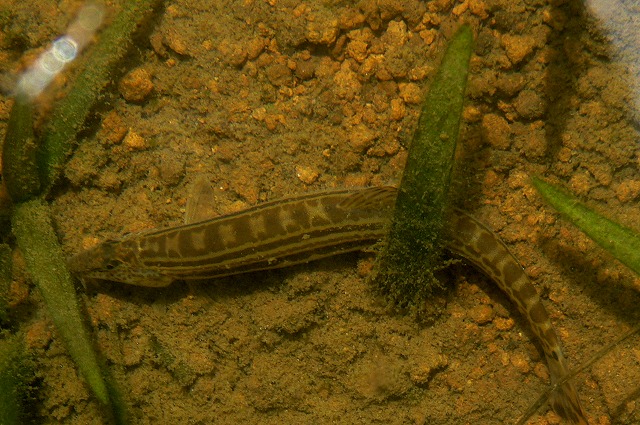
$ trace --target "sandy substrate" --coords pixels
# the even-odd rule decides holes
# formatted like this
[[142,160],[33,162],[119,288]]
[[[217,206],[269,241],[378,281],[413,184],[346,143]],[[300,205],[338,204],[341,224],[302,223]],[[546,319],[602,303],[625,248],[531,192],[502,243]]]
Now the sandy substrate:
[[[439,0],[427,3],[415,0],[340,2],[178,0],[166,3],[120,70],[79,144],[52,199],[55,222],[65,251],[70,255],[104,240],[139,230],[182,224],[191,185],[204,176],[215,188],[217,215],[300,192],[395,183],[399,180],[420,105],[446,41],[463,21],[472,24],[476,39],[454,187],[455,203],[493,228],[515,254],[538,289],[562,339],[571,365],[576,366],[639,322],[640,280],[541,202],[527,177],[538,174],[573,191],[597,210],[640,230],[640,162],[631,77],[597,24],[576,1]],[[461,263],[443,272],[444,292],[424,303],[429,319],[421,322],[389,310],[366,279],[372,256],[354,254],[293,268],[160,289],[144,289],[113,283],[90,284],[80,292],[99,346],[122,389],[135,424],[284,424],[504,424],[513,423],[549,384],[548,373],[536,341],[510,301],[484,275]],[[15,283],[14,315],[22,320],[30,350],[37,356],[41,403],[37,407],[38,423],[103,424],[99,407],[79,378],[34,288],[24,277]],[[592,424],[634,424],[640,422],[640,351],[637,337],[616,348],[575,380]],[[19,70],[65,29],[81,2],[5,0],[0,6],[0,65],[2,72]],[[561,423],[546,407],[528,423],[537,425]],[[3,134],[11,99],[0,98],[0,130]]]

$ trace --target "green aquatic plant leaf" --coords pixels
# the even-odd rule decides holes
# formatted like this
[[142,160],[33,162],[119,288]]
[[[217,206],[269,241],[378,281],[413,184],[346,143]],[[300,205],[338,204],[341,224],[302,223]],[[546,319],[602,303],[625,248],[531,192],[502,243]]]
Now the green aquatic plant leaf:
[[3,174],[9,194],[16,203],[11,221],[17,245],[22,250],[28,271],[42,295],[48,310],[70,354],[90,388],[102,404],[109,407],[116,423],[126,423],[125,408],[112,378],[103,375],[98,355],[94,348],[77,301],[75,290],[49,216],[49,207],[41,198],[47,195],[54,183],[75,141],[76,135],[86,119],[88,113],[98,100],[101,91],[111,79],[111,72],[115,64],[123,58],[131,44],[133,33],[161,0],[140,0],[123,2],[120,11],[99,37],[100,42],[85,56],[84,70],[78,75],[67,96],[55,106],[42,140],[35,139],[33,128],[33,105],[23,96],[17,97],[12,110],[2,154]]
[[2,243],[0,246],[0,325],[8,320],[7,308],[9,303],[8,296],[12,279],[12,251],[9,245]]
[[39,198],[16,205],[12,220],[12,227],[16,242],[24,257],[27,270],[42,296],[52,319],[69,353],[89,386],[99,401],[108,408],[116,424],[126,424],[126,407],[113,380],[104,366],[94,346],[78,301],[72,278],[64,262],[64,257],[51,221],[48,204]]
[[590,209],[576,198],[557,187],[537,177],[532,177],[533,184],[545,200],[604,249],[626,266],[633,270],[636,274],[640,275],[640,234],[605,217]]
[[36,159],[37,144],[34,134],[33,104],[24,96],[17,96],[14,101],[10,114],[2,150],[2,176],[8,193],[13,202],[22,202],[37,196],[40,192],[40,179]]
[[49,216],[49,207],[41,200],[38,199],[16,205],[12,220],[12,225],[17,244],[24,256],[27,269],[42,295],[55,325],[62,337],[70,354],[78,366],[81,373],[97,397],[103,404],[108,405],[110,401],[107,389],[89,333],[82,316],[71,276],[63,262],[64,256],[60,247]]
[[28,372],[24,356],[25,351],[22,337],[18,335],[2,335],[0,338],[0,424],[7,425],[16,425],[24,423],[22,401],[26,387],[25,381],[27,381],[26,376]]
[[392,224],[385,248],[379,259],[374,282],[393,303],[401,307],[410,307],[418,300],[423,300],[437,282],[432,271],[439,266],[440,236],[449,202],[449,190],[458,136],[473,40],[472,29],[465,24],[455,34],[449,44],[425,101],[411,144],[396,203]]
[[99,43],[85,55],[83,69],[74,81],[68,95],[59,102],[54,109],[38,154],[42,182],[45,192],[49,191],[55,182],[62,167],[75,142],[76,135],[84,123],[90,110],[97,103],[100,93],[111,79],[111,74],[115,65],[123,58],[131,46],[133,34],[144,20],[161,0],[138,0],[121,2],[122,8],[111,23],[99,36]]

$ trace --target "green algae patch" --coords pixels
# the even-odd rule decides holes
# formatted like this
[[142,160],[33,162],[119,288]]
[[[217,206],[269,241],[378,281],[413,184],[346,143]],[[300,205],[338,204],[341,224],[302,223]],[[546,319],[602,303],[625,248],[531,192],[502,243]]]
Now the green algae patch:
[[7,425],[16,425],[24,423],[24,410],[23,403],[27,389],[29,369],[24,357],[24,345],[21,337],[17,335],[4,335],[0,337],[0,424]]
[[23,202],[38,195],[41,187],[36,158],[37,145],[33,128],[33,104],[24,96],[17,96],[10,113],[2,151],[2,175],[9,195],[14,202]]
[[78,302],[74,286],[51,222],[48,205],[40,199],[27,202],[16,205],[12,219],[12,226],[18,248],[22,251],[28,272],[42,295],[50,315],[69,353],[92,391],[116,424],[127,424],[126,408],[116,384],[99,358],[96,352]]
[[623,226],[595,212],[582,203],[576,198],[557,187],[536,177],[532,177],[533,184],[545,200],[571,222],[619,261],[640,275],[640,235],[629,228]]
[[94,348],[80,310],[71,276],[65,265],[62,252],[53,229],[47,205],[40,199],[16,205],[12,221],[12,225],[17,244],[23,254],[28,271],[43,297],[50,315],[64,342],[69,353],[77,365],[82,375],[100,402],[105,405],[111,405],[106,384],[102,374]]
[[[11,219],[11,225],[17,245],[24,255],[27,270],[41,293],[49,313],[80,373],[103,406],[108,409],[115,423],[126,423],[126,411],[115,382],[101,365],[80,310],[73,283],[52,225],[47,204],[41,199],[47,196],[59,175],[68,154],[74,146],[78,132],[84,124],[89,112],[99,100],[100,93],[112,78],[111,72],[116,64],[123,59],[131,45],[133,35],[161,0],[124,1],[119,12],[99,37],[100,42],[83,57],[84,68],[77,76],[67,96],[55,105],[49,121],[44,128],[42,138],[36,138],[33,129],[33,104],[22,94],[17,95],[9,120],[2,153],[3,177],[10,196],[15,205]],[[6,285],[2,283],[0,298],[0,320],[6,319]],[[4,267],[4,259],[0,257],[0,268]],[[0,250],[0,256],[6,253]]]
[[76,135],[84,123],[89,112],[99,99],[99,94],[111,79],[110,75],[115,65],[124,57],[132,43],[132,36],[144,19],[149,16],[160,0],[122,1],[122,8],[111,23],[100,35],[100,42],[84,56],[84,68],[76,78],[68,95],[58,103],[53,112],[41,147],[38,155],[39,159],[41,176],[45,192],[49,191],[55,182],[66,159],[75,144]]
[[9,245],[2,243],[4,244],[0,244],[0,326],[8,321],[8,312],[7,312],[9,301],[8,296],[12,279],[12,251]]
[[374,283],[391,302],[400,308],[411,307],[428,296],[437,282],[433,274],[434,270],[440,267],[440,236],[449,202],[449,191],[458,136],[473,40],[472,29],[464,24],[451,39],[425,101],[409,150],[409,154],[402,178],[396,203],[391,227],[385,247],[378,261]]

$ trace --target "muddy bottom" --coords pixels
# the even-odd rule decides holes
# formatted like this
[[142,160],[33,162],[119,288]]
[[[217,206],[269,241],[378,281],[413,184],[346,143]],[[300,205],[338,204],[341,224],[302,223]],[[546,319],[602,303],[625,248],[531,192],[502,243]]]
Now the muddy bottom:
[[[215,199],[211,214],[224,214],[287,195],[338,188],[398,183],[423,97],[449,37],[462,22],[471,24],[476,37],[453,189],[453,202],[487,224],[505,241],[537,288],[561,338],[571,367],[576,367],[637,323],[640,280],[542,202],[528,179],[535,174],[569,189],[601,213],[638,230],[640,182],[633,76],[581,2],[475,0],[326,2],[178,0],[164,3],[141,33],[127,62],[119,67],[100,107],[92,115],[50,201],[64,251],[70,255],[126,233],[182,224],[193,182],[203,178],[213,184]],[[486,276],[460,261],[440,273],[443,289],[424,303],[422,319],[392,311],[368,280],[374,254],[349,254],[296,267],[153,289],[108,282],[89,282],[79,288],[97,344],[122,392],[133,424],[339,423],[344,424],[511,424],[549,387],[549,374],[536,339],[515,307]],[[78,375],[50,320],[38,292],[24,275],[14,283],[13,315],[20,320],[30,352],[37,358],[38,400],[34,408],[37,423],[102,424],[104,414]],[[637,338],[618,346],[575,380],[591,424],[634,424],[639,422],[640,351]],[[26,1],[9,0],[0,5],[2,72],[19,72],[65,30],[82,2]],[[39,103],[44,112],[75,76],[72,68]],[[528,424],[560,424],[560,419],[544,405]],[[4,96],[0,103],[3,130],[13,100]]]

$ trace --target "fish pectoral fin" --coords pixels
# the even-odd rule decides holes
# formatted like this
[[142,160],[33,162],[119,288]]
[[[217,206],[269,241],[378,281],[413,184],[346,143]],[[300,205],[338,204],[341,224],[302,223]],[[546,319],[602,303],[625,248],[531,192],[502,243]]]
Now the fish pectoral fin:
[[192,183],[186,205],[186,209],[184,221],[185,224],[190,224],[210,219],[219,215],[215,208],[216,203],[214,191],[212,185],[206,177],[201,175]]

